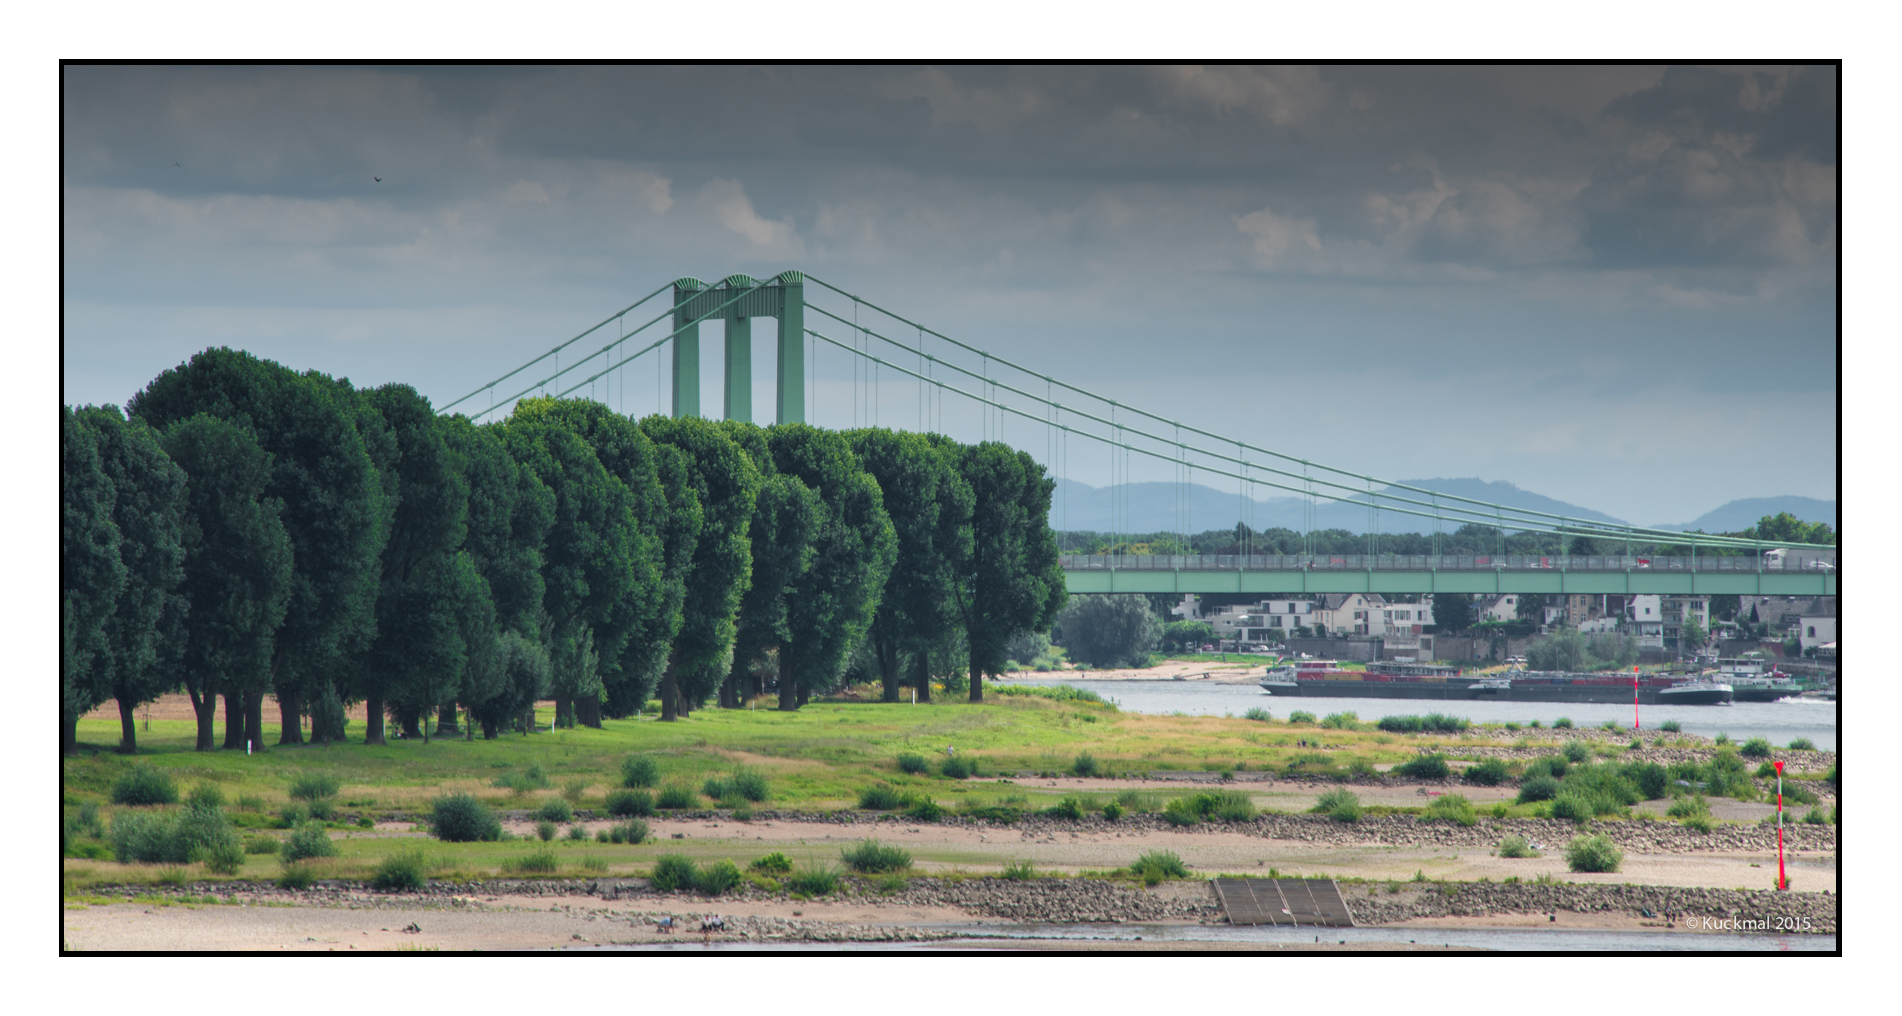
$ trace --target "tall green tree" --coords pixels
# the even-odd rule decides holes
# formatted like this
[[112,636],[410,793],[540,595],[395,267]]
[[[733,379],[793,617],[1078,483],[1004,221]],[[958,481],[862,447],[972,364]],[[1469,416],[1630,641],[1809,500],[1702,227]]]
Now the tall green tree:
[[1433,617],[1438,631],[1446,633],[1460,632],[1471,628],[1477,619],[1471,594],[1461,593],[1435,593],[1432,598]]
[[969,569],[973,552],[972,535],[973,494],[948,447],[936,445],[925,435],[878,428],[853,431],[847,435],[863,467],[877,481],[897,539],[897,555],[868,635],[887,702],[899,701],[901,656],[920,654],[961,620],[953,591],[955,577]]
[[1137,667],[1145,666],[1162,633],[1162,624],[1143,597],[1127,595],[1084,595],[1069,598],[1055,620],[1056,631],[1071,658],[1095,668]]
[[60,682],[61,755],[69,754],[76,748],[76,725],[79,717],[103,701],[111,691],[94,666],[95,659],[109,652],[106,626],[129,579],[121,551],[122,538],[112,518],[116,493],[101,464],[96,434],[79,423],[70,407],[61,406],[61,659]]
[[794,581],[787,601],[786,629],[791,635],[780,645],[780,709],[793,711],[815,690],[824,690],[839,678],[853,650],[865,637],[897,554],[896,536],[876,480],[861,467],[844,436],[802,424],[783,424],[767,429],[767,443],[778,473],[795,477],[818,496],[824,507],[812,535],[812,565]]
[[682,620],[661,680],[662,720],[675,720],[682,709],[690,710],[704,703],[724,681],[730,669],[740,603],[751,577],[751,547],[748,533],[761,481],[751,460],[718,422],[692,417],[649,416],[640,422],[650,439],[685,452],[688,475],[702,510],[701,526],[685,581]]
[[1740,535],[1770,542],[1833,545],[1837,543],[1837,535],[1827,523],[1807,523],[1787,511],[1773,516],[1763,516],[1752,530],[1747,530]]
[[245,425],[273,460],[267,495],[283,503],[282,523],[291,543],[294,565],[290,605],[276,639],[273,681],[282,717],[280,744],[302,744],[301,717],[307,698],[331,716],[337,687],[347,684],[350,669],[374,636],[380,553],[389,530],[390,504],[360,428],[360,412],[349,384],[314,372],[302,375],[244,352],[218,346],[195,355],[186,363],[163,373],[130,401],[129,411],[159,429],[202,412]]
[[136,752],[135,708],[177,686],[169,657],[177,656],[178,632],[189,605],[177,588],[183,577],[183,530],[187,491],[185,474],[165,453],[156,435],[142,420],[127,421],[116,406],[83,408],[75,415],[96,437],[102,469],[114,487],[113,521],[122,538],[119,550],[128,575],[112,615],[106,622],[104,651],[93,659],[102,681],[117,701],[122,725],[121,753]]
[[730,438],[748,454],[762,478],[748,530],[751,559],[751,579],[742,597],[737,621],[732,664],[719,696],[722,708],[738,708],[744,695],[763,691],[763,680],[757,677],[759,667],[778,656],[776,650],[792,634],[787,626],[789,600],[799,579],[810,569],[814,555],[813,536],[826,508],[820,498],[796,476],[777,472],[764,430],[750,423],[728,421],[724,425]]
[[994,441],[963,448],[959,461],[960,472],[973,491],[973,550],[970,567],[953,586],[956,602],[966,630],[970,656],[969,699],[981,702],[983,674],[1000,672],[1008,643],[1019,632],[1047,630],[1067,598],[1054,535],[1047,524],[1054,483],[1030,455]]
[[169,424],[160,437],[168,456],[185,474],[187,496],[182,540],[185,551],[181,591],[190,605],[183,618],[175,678],[185,685],[197,718],[197,751],[213,750],[216,700],[229,689],[262,689],[270,685],[277,636],[284,620],[294,582],[293,549],[282,520],[283,504],[267,494],[274,471],[271,455],[262,449],[247,426],[205,413]]

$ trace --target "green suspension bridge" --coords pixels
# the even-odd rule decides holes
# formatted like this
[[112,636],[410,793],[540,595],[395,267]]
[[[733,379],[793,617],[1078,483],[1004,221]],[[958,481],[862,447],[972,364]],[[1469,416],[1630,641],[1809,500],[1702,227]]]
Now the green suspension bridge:
[[[627,413],[630,378],[636,383],[635,407],[682,416],[702,413],[701,324],[719,321],[724,329],[723,418],[754,423],[753,319],[775,320],[774,423],[816,422],[813,411],[825,410],[828,426],[898,426],[1004,441],[1008,430],[1019,448],[1043,441],[1042,461],[1054,476],[1069,478],[1073,438],[1080,466],[1109,466],[1113,547],[1132,529],[1128,489],[1137,468],[1153,475],[1165,463],[1177,488],[1174,529],[1187,536],[1194,522],[1188,486],[1198,478],[1235,484],[1240,521],[1248,524],[1256,493],[1296,497],[1302,506],[1304,551],[1319,506],[1334,501],[1367,510],[1364,553],[1251,554],[1245,527],[1240,553],[1228,555],[1072,554],[1061,557],[1070,591],[1106,593],[1470,593],[1836,595],[1839,548],[1673,532],[1518,508],[1383,480],[1225,437],[1095,394],[946,335],[815,277],[790,270],[764,280],[736,274],[715,283],[679,278],[487,384],[439,408],[481,420],[506,414],[518,399],[534,395],[589,396]],[[1498,554],[1440,553],[1444,536],[1469,524],[1492,530]],[[1398,523],[1430,537],[1431,554],[1382,554],[1382,534]],[[1504,535],[1512,531],[1557,535],[1559,554],[1504,554]],[[821,353],[850,367],[852,382],[820,372]],[[1052,524],[1062,530],[1067,494],[1059,494]],[[1690,553],[1663,557],[1645,551],[1662,544]],[[655,384],[652,403],[644,398],[648,373]],[[1568,553],[1576,540],[1592,553]]]

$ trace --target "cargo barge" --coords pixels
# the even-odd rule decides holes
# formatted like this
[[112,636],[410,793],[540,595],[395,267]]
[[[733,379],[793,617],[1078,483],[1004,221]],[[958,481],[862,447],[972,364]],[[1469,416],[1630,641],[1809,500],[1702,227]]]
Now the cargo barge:
[[[1282,696],[1440,700],[1486,699],[1517,702],[1586,703],[1630,703],[1634,697],[1633,675],[1582,674],[1515,671],[1493,676],[1461,675],[1457,668],[1442,665],[1398,662],[1371,663],[1365,672],[1343,670],[1332,660],[1305,660],[1270,668],[1259,685],[1268,693]],[[1728,704],[1734,700],[1730,685],[1702,678],[1637,676],[1636,699],[1641,704]]]
[[1735,702],[1773,702],[1785,698],[1799,696],[1803,690],[1794,678],[1777,671],[1772,664],[1766,673],[1767,660],[1761,652],[1751,652],[1735,659],[1718,659],[1715,672],[1705,672],[1708,677],[1732,685]]

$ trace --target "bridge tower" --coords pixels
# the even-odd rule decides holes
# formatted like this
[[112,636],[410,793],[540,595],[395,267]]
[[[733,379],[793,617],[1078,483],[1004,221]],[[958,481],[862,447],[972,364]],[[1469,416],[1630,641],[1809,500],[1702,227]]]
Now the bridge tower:
[[[723,414],[726,419],[753,422],[750,321],[756,317],[771,317],[777,320],[776,423],[805,423],[804,275],[790,269],[764,283],[744,274],[732,275],[712,285],[688,277],[675,281],[673,323],[678,334],[673,338],[672,416],[700,416],[700,333],[696,317],[726,322]],[[736,294],[752,290],[735,302]]]

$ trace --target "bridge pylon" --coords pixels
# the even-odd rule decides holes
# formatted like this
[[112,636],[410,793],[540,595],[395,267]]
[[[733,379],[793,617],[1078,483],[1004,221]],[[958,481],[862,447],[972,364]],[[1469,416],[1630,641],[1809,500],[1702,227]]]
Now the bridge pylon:
[[690,277],[676,280],[674,288],[672,379],[672,416],[702,416],[700,401],[700,320],[722,320],[726,326],[722,412],[726,419],[753,422],[750,319],[771,316],[777,321],[775,423],[802,423],[806,421],[804,334],[805,302],[803,273],[787,270],[765,282],[737,273],[711,285]]

